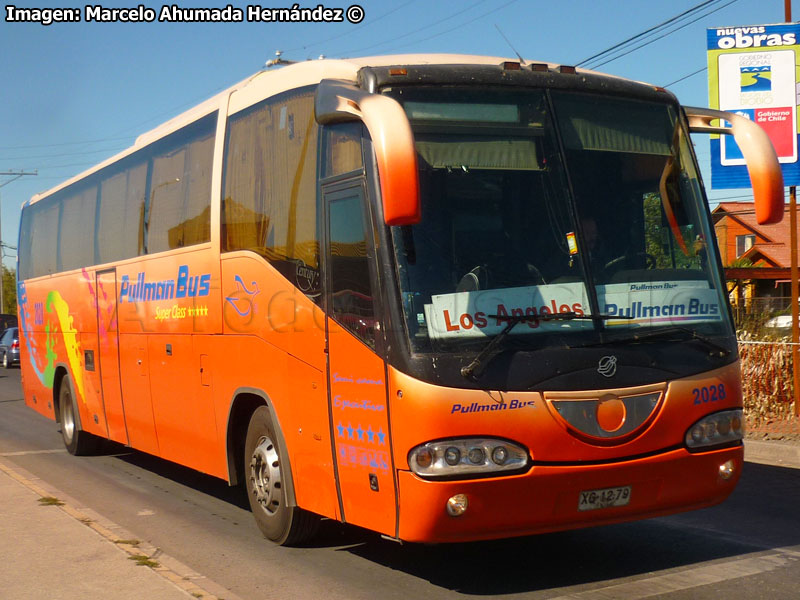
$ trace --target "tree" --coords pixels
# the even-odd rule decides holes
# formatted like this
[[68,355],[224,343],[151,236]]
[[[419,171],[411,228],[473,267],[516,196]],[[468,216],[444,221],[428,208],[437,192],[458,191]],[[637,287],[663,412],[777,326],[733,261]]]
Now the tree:
[[16,314],[17,310],[16,305],[17,300],[16,293],[16,273],[15,269],[7,267],[3,264],[2,269],[3,281],[2,279],[3,293],[3,305],[0,309],[0,313],[7,314]]

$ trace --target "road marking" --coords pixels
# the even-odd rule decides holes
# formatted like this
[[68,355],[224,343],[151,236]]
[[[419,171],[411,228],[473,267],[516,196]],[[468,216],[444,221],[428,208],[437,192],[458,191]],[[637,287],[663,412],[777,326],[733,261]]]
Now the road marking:
[[663,575],[659,575],[621,584],[560,596],[551,600],[608,600],[614,598],[624,598],[628,600],[636,600],[731,580],[771,571],[800,563],[800,551],[792,548],[779,548],[770,551],[757,553],[745,558],[726,561]]
[[67,449],[61,448],[60,449],[38,450],[19,451],[11,452],[0,452],[0,456],[5,457],[10,457],[31,455],[44,454],[50,454],[65,453]]

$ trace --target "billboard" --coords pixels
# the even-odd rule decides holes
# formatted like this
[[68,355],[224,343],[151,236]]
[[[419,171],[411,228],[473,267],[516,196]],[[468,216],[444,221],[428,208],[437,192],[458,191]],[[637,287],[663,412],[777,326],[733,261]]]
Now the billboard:
[[[798,158],[798,72],[796,54],[800,40],[800,24],[784,24],[713,28],[707,30],[709,89],[709,107],[737,113],[757,123],[766,131],[774,146],[783,172],[785,185],[800,185],[800,162]],[[712,189],[750,188],[750,181],[742,154],[732,136],[721,136],[715,133],[710,140],[712,176]]]

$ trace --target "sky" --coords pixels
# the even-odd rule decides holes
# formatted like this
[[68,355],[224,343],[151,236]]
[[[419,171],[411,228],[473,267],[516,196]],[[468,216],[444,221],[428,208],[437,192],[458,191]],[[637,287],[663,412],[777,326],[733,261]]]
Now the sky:
[[[5,246],[16,246],[21,204],[34,194],[46,190],[133,144],[136,137],[261,69],[280,50],[288,60],[438,52],[515,57],[515,50],[528,62],[547,61],[571,66],[703,4],[705,0],[317,0],[299,6],[347,9],[358,2],[364,13],[360,22],[295,23],[85,22],[84,2],[35,3],[11,0],[16,8],[79,8],[82,22],[50,24],[7,22],[9,0],[4,1],[0,18],[0,172],[38,172],[18,178],[0,174],[1,239]],[[705,29],[784,22],[784,0],[711,0],[705,7],[625,49],[625,54],[596,68],[600,71],[668,87],[686,106],[708,106]],[[227,2],[159,2],[148,0],[123,2],[103,2],[102,8],[152,8],[158,16],[163,6],[226,8]],[[695,136],[696,149],[707,188],[710,184],[708,136]],[[708,190],[711,201],[749,199],[748,190]],[[259,5],[272,8],[291,8],[294,2],[274,0]],[[16,252],[4,247],[4,265],[14,267]],[[800,20],[800,0],[792,5],[794,20]],[[247,4],[232,2],[231,6],[245,8]]]

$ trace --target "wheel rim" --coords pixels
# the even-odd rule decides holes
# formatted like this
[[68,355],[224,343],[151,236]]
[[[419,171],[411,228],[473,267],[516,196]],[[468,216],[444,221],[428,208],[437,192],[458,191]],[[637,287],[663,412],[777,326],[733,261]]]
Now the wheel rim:
[[275,445],[269,437],[261,436],[253,452],[250,463],[250,479],[252,486],[252,492],[257,503],[267,515],[272,516],[278,511],[281,505],[281,478],[279,457]]
[[72,441],[75,429],[75,421],[72,406],[71,395],[67,392],[61,397],[61,412],[62,430],[65,440],[69,443]]
[[7,353],[4,353],[3,358],[3,366],[6,367],[8,366],[8,358]]

